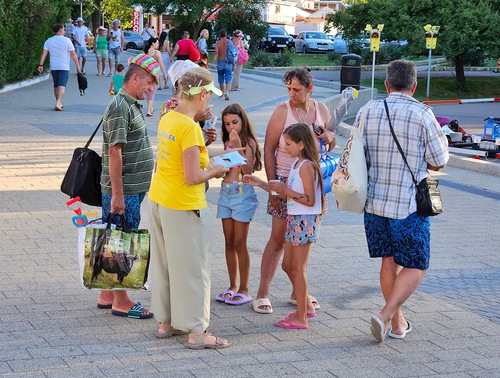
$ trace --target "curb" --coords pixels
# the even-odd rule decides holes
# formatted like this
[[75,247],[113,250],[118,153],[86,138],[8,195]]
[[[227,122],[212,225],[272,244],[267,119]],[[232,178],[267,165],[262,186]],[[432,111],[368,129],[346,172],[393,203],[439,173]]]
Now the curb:
[[50,77],[50,73],[45,73],[45,74],[37,76],[34,77],[30,79],[26,79],[22,81],[11,84],[9,84],[0,89],[0,93],[5,93],[14,90],[29,86],[49,79]]
[[[455,155],[452,153],[449,154],[449,160],[446,166],[449,166],[462,169],[486,174],[495,176],[500,177],[500,165],[487,160],[480,160],[469,157],[466,157]],[[342,122],[339,126],[337,130],[337,134],[345,139],[348,135],[352,126]]]
[[500,98],[481,98],[477,99],[468,99],[446,100],[435,100],[423,101],[422,103],[429,105],[432,104],[457,104],[478,103],[485,103],[496,102],[500,102]]

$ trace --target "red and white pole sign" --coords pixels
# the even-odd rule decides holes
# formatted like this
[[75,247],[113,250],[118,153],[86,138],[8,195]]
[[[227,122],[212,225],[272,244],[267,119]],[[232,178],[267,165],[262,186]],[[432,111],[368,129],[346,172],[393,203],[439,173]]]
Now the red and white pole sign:
[[141,28],[141,24],[142,12],[139,10],[135,10],[133,11],[132,22],[132,29],[135,33],[139,33]]

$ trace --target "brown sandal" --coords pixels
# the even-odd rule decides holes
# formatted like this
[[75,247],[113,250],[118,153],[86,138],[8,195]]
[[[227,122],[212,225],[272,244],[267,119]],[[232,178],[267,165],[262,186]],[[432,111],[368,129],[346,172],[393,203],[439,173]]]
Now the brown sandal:
[[[155,337],[160,339],[169,338],[176,336],[186,335],[189,333],[187,332],[173,328],[173,327],[167,324],[164,325],[160,324],[159,325],[156,332],[155,333]],[[162,329],[167,332],[164,332],[160,331],[160,329]]]
[[[194,339],[194,343],[188,342],[186,345],[188,348],[197,350],[206,349],[217,349],[226,348],[232,345],[228,340],[217,337],[216,338],[213,334],[205,332],[199,335],[190,334],[190,338]],[[209,336],[214,336],[216,340],[215,339],[215,344],[207,344],[206,341],[207,337],[211,337]]]

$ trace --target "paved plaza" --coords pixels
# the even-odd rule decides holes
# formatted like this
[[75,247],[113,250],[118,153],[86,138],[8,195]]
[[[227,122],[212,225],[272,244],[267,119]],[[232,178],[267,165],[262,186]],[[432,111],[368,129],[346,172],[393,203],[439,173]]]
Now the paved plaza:
[[[288,302],[292,286],[279,267],[271,288],[272,315],[255,314],[250,305],[230,306],[213,301],[209,331],[230,340],[233,345],[227,349],[194,351],[184,347],[187,338],[155,339],[155,320],[136,320],[117,317],[96,307],[98,292],[83,288],[78,278],[77,249],[77,230],[71,223],[72,212],[64,205],[69,198],[58,190],[74,148],[83,146],[102,116],[110,98],[107,93],[110,77],[96,77],[95,57],[91,54],[87,64],[89,87],[85,96],[79,96],[75,74],[71,73],[62,113],[53,111],[52,79],[0,94],[0,377],[300,377],[500,377],[500,177],[450,166],[438,173],[445,207],[445,213],[432,219],[431,266],[421,286],[406,304],[404,312],[415,328],[404,340],[390,339],[378,345],[370,332],[370,316],[381,309],[383,301],[378,282],[379,260],[369,260],[361,215],[336,210],[334,196],[329,196],[330,211],[323,219],[319,242],[313,245],[308,268],[309,289],[321,305],[318,316],[310,321],[310,330],[286,330],[275,327],[273,323],[294,309]],[[217,115],[228,103],[237,102],[246,108],[263,144],[267,122],[276,105],[289,98],[279,76],[262,76],[245,72],[240,81],[241,92],[230,92],[231,102],[213,96],[211,101]],[[270,233],[271,218],[265,213],[267,194],[258,190],[260,205],[251,226],[248,244],[251,257],[250,294],[256,295],[261,255]],[[220,180],[212,180],[207,196],[213,217],[212,297],[228,287],[221,223],[215,217]],[[157,91],[154,116],[147,121],[152,143],[156,146],[156,133],[161,103],[171,95],[171,89]],[[312,98],[324,100],[339,91],[316,85]],[[149,309],[151,293],[136,290],[129,295]],[[91,147],[100,152],[102,139],[99,133]],[[147,211],[144,203],[142,227],[148,227]]]

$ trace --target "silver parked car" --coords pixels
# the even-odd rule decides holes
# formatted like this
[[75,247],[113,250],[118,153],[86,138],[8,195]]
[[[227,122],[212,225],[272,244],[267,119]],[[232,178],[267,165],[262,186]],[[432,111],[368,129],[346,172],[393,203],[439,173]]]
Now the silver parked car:
[[314,31],[305,31],[300,33],[295,40],[295,49],[296,53],[321,52],[325,52],[334,51],[334,42],[332,42],[324,32]]
[[143,50],[144,48],[144,42],[142,36],[134,32],[126,30],[124,30],[124,50],[130,49]]

